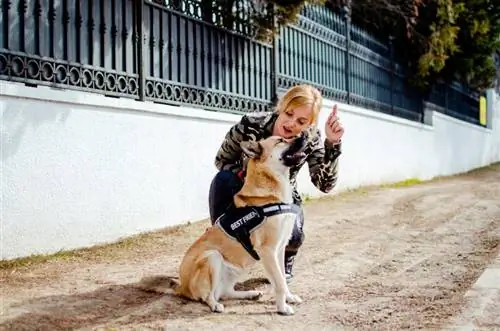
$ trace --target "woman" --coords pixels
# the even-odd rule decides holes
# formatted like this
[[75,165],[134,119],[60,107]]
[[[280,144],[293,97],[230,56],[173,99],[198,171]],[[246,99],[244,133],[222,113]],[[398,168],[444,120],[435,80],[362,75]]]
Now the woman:
[[[215,159],[215,165],[219,171],[216,175],[211,184],[209,195],[209,207],[212,224],[226,209],[232,202],[233,197],[242,186],[244,178],[244,170],[245,158],[240,147],[240,142],[247,140],[260,140],[272,135],[291,138],[303,132],[308,136],[308,145],[305,150],[306,156],[298,165],[290,170],[290,181],[293,188],[294,203],[301,206],[302,200],[296,187],[296,177],[301,167],[307,162],[311,181],[320,191],[327,193],[337,184],[338,158],[341,153],[341,140],[344,130],[337,117],[337,106],[335,105],[325,124],[325,141],[321,139],[320,132],[317,128],[317,121],[322,105],[322,98],[320,92],[312,86],[306,85],[299,85],[291,88],[281,97],[274,112],[244,115],[241,120],[228,131]],[[297,219],[293,233],[285,252],[285,269],[287,280],[291,279],[294,258],[304,239],[303,226],[303,212]]]

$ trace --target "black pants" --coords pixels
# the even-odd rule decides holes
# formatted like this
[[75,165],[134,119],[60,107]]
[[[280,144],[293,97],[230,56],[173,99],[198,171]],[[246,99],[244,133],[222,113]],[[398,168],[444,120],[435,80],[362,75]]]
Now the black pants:
[[[232,201],[233,197],[241,188],[243,184],[241,179],[230,171],[219,171],[212,181],[209,193],[209,208],[211,221],[213,225],[215,221],[221,214],[223,214]],[[285,263],[291,273],[293,259],[304,240],[303,226],[304,218],[303,209],[300,208],[301,211],[299,216],[297,217],[291,239],[290,239],[285,251]]]

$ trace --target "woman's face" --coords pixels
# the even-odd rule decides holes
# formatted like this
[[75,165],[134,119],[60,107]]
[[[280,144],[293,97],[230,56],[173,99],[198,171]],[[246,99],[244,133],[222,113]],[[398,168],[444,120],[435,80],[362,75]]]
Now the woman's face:
[[293,138],[309,127],[312,122],[313,111],[311,105],[303,105],[296,108],[287,110],[279,114],[275,123],[273,131],[273,135],[277,135],[287,139]]

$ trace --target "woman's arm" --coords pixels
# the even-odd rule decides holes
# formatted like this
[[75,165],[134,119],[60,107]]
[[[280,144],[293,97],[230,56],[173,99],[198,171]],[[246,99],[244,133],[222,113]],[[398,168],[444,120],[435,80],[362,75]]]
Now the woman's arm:
[[327,193],[333,189],[337,183],[338,173],[338,158],[341,153],[341,144],[332,145],[327,141],[322,141],[319,132],[314,137],[312,143],[312,150],[307,160],[309,168],[309,172],[312,183],[323,193]]
[[215,160],[215,165],[219,171],[222,170],[229,170],[235,173],[239,172],[241,169],[241,159],[242,151],[240,145],[240,143],[243,139],[245,128],[244,121],[244,117],[240,122],[234,125],[230,128],[226,134],[224,139],[216,155]]
[[222,170],[228,170],[238,174],[244,169],[242,150],[240,145],[241,141],[258,140],[262,137],[264,126],[271,118],[273,114],[265,113],[252,113],[243,115],[240,121],[231,127],[226,134],[224,139],[215,157],[215,165],[219,171]]
[[226,134],[224,139],[215,157],[215,165],[219,171],[222,170],[228,170],[237,174],[244,168],[242,154],[242,150],[240,144],[242,141],[255,140],[259,139],[260,135],[262,134],[260,126],[266,118],[266,114],[249,114],[242,116],[241,120],[230,128]]

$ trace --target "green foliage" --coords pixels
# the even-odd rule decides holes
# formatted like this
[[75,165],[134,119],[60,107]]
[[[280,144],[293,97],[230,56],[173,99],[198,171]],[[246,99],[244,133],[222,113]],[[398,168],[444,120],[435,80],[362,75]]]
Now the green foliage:
[[[408,81],[424,91],[438,81],[459,80],[477,91],[491,86],[496,74],[496,69],[491,55],[500,48],[500,0],[353,0],[352,5],[352,22],[379,38],[386,41],[391,34],[395,39],[394,44],[395,58],[406,68]],[[266,0],[265,4],[275,7],[277,26],[273,25],[273,20],[268,16],[255,16],[254,20],[261,29],[259,38],[269,40],[272,35],[278,32],[280,26],[295,23],[306,1],[302,0]],[[344,0],[315,0],[306,3],[317,5],[324,5],[339,13],[344,4]]]
[[356,0],[353,7],[353,24],[361,25],[368,31],[373,31],[382,37],[390,35],[395,36],[395,45],[396,58],[406,67],[408,80],[414,85],[425,91],[437,81],[449,82],[453,80],[457,80],[476,90],[480,90],[490,87],[495,78],[496,72],[492,55],[494,51],[500,49],[500,0],[411,0],[407,1],[391,0]]
[[301,0],[264,0],[265,5],[269,10],[269,15],[263,15],[258,11],[253,11],[252,21],[259,27],[256,38],[260,40],[268,42],[271,41],[272,36],[279,33],[280,27],[296,23],[303,8],[306,2],[311,5],[324,5],[325,0],[313,0],[309,1]]
[[496,69],[493,59],[492,54],[496,51],[500,50],[500,1],[496,0],[467,0],[466,3],[467,8],[457,20],[457,24],[460,28],[456,42],[459,50],[453,54],[447,62],[447,66],[443,71],[443,77],[447,80],[455,79],[464,82],[472,88],[478,90],[490,87],[496,75]]
[[456,23],[458,18],[465,10],[463,3],[454,3],[450,0],[437,0],[435,6],[435,17],[433,21],[429,22],[429,32],[426,39],[422,39],[424,52],[419,55],[418,62],[413,80],[414,84],[421,87],[426,87],[432,82],[428,79],[433,75],[437,74],[443,70],[449,57],[459,51],[459,47],[456,42],[460,28]]

